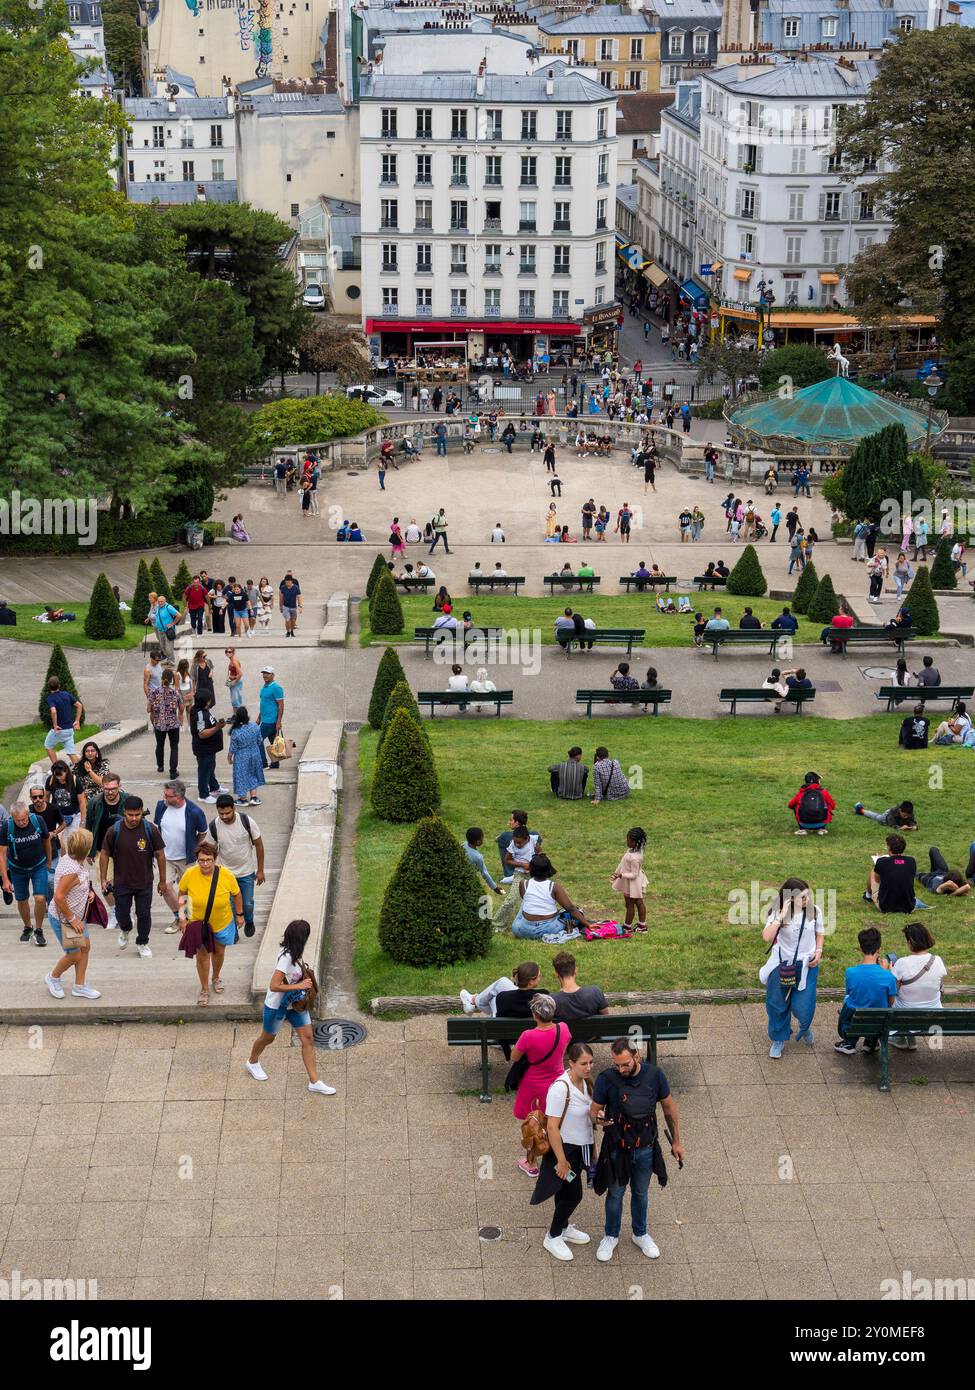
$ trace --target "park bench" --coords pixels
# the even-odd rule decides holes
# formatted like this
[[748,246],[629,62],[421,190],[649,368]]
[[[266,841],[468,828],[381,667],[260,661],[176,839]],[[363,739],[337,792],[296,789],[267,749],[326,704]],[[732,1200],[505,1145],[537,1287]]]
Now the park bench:
[[446,691],[421,692],[416,695],[418,705],[430,705],[430,717],[434,718],[436,705],[451,706],[478,704],[495,704],[496,714],[499,718],[502,705],[511,706],[513,702],[513,691],[476,692]]
[[667,704],[671,702],[672,694],[671,690],[659,689],[652,691],[631,690],[623,691],[601,689],[589,690],[577,690],[575,698],[576,702],[587,706],[587,717],[592,717],[592,708],[593,704],[653,705],[653,714],[658,715],[660,704]]
[[418,578],[399,578],[395,580],[397,588],[406,593],[414,591],[425,591],[433,588],[437,582],[435,578]]
[[625,645],[628,656],[632,655],[633,644],[641,645],[645,636],[645,629],[625,628],[616,629],[604,628],[585,629],[584,634],[577,634],[574,629],[556,629],[556,641],[568,656],[573,645],[586,644],[618,646]]
[[[620,1037],[635,1038],[648,1044],[648,1060],[655,1066],[657,1062],[657,1046],[659,1042],[685,1040],[689,1031],[689,1013],[685,1012],[598,1015],[587,1019],[573,1020],[569,1024],[573,1041],[592,1043],[610,1043]],[[488,1046],[515,1043],[531,1023],[529,1019],[471,1017],[447,1019],[447,1046],[479,1046],[481,1050],[481,1103],[491,1103]]]
[[820,636],[821,644],[832,647],[837,645],[841,654],[845,655],[848,644],[876,644],[893,643],[899,654],[903,654],[906,642],[914,640],[916,635],[912,629],[871,626],[856,626],[846,629],[838,629],[828,626],[822,629]]
[[466,631],[459,629],[424,627],[417,627],[414,631],[414,641],[424,641],[426,658],[430,656],[432,646],[450,646],[454,648],[465,648],[475,641],[484,642],[490,644],[502,641],[503,632],[502,628],[471,628]]
[[882,686],[876,694],[878,700],[887,700],[887,709],[890,713],[900,704],[906,701],[928,704],[941,700],[949,700],[953,709],[958,700],[967,700],[975,694],[975,686],[960,686],[942,685],[931,687],[918,686],[912,687]]
[[879,1043],[881,1064],[880,1091],[889,1093],[889,1038],[892,1033],[934,1037],[938,1039],[948,1036],[975,1036],[975,1009],[962,1008],[950,1009],[904,1009],[857,1009],[845,1029],[846,1036],[851,1040],[862,1038],[866,1041]]
[[549,586],[550,595],[554,596],[556,587],[568,593],[576,589],[580,592],[592,592],[601,582],[600,576],[547,575],[543,582]]
[[619,580],[620,584],[625,585],[628,594],[633,587],[639,592],[654,589],[661,586],[669,593],[671,583],[677,584],[677,576],[651,576],[647,578],[639,578],[632,575],[627,576],[621,576]]
[[711,646],[714,658],[717,658],[719,646],[730,645],[759,645],[767,647],[770,656],[775,656],[777,642],[793,635],[770,629],[732,629],[705,630],[701,637],[702,645]]
[[482,576],[469,576],[468,581],[470,587],[476,595],[483,589],[487,589],[493,592],[496,589],[504,590],[514,586],[514,596],[518,596],[518,587],[526,582],[525,576],[512,576],[496,577],[490,573]]
[[795,705],[797,714],[801,714],[803,705],[813,701],[817,692],[814,688],[789,688],[787,695],[781,697],[773,690],[754,688],[723,688],[718,696],[720,702],[731,701],[730,715],[735,716],[737,703],[767,703],[772,700],[778,703]]
[[694,582],[697,586],[698,590],[712,589],[726,586],[727,576],[713,574],[711,575],[699,575],[694,577]]

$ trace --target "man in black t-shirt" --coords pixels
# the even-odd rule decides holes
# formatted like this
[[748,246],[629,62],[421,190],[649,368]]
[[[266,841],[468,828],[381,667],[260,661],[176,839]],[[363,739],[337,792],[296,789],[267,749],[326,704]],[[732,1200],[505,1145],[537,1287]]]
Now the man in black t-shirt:
[[119,928],[118,945],[123,950],[127,945],[132,927],[131,909],[135,905],[137,923],[136,944],[140,957],[151,958],[152,953],[148,943],[151,926],[151,909],[155,862],[158,872],[157,892],[163,893],[167,879],[164,843],[159,829],[147,819],[142,798],[130,795],[124,799],[122,819],[114,823],[106,834],[99,856],[99,870],[102,896],[109,895],[108,866],[112,860],[114,879],[110,889],[114,893],[116,914]]
[[914,883],[916,872],[916,860],[905,854],[906,842],[900,834],[890,834],[886,839],[888,854],[877,859],[869,876],[867,890],[864,894],[865,901],[872,901],[881,913],[910,913],[915,910],[916,898]]
[[928,747],[929,731],[929,721],[925,715],[925,709],[923,703],[914,707],[913,716],[903,719],[900,729],[898,741],[900,746],[909,749],[924,749]]
[[31,811],[44,825],[49,833],[51,854],[51,872],[49,873],[46,899],[49,904],[53,895],[53,874],[61,848],[59,836],[66,827],[66,823],[57,807],[53,805],[49,792],[43,788],[32,787],[29,793]]

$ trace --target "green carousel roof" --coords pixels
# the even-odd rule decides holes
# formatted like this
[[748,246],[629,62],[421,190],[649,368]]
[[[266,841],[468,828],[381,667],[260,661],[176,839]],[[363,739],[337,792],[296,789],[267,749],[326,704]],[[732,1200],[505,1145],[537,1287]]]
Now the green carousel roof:
[[[837,376],[798,391],[790,400],[776,396],[744,407],[729,414],[731,426],[763,439],[790,439],[821,447],[833,445],[845,453],[863,438],[893,424],[903,424],[910,444],[914,448],[924,442],[927,424],[925,415],[900,405],[845,378]],[[940,427],[936,418],[932,423],[932,433],[940,432]]]

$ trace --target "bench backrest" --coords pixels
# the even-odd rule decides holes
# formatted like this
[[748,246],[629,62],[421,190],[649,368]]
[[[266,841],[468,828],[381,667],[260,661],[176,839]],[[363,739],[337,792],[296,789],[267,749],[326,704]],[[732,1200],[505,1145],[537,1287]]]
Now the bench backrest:
[[920,1031],[937,1030],[946,1035],[975,1035],[975,1009],[966,1008],[948,1009],[906,1009],[857,1009],[851,1021],[859,1036],[881,1036],[887,1031]]
[[888,686],[881,686],[878,693],[885,698],[901,698],[919,703],[941,697],[954,698],[967,698],[975,694],[975,686],[965,686],[941,685],[932,687],[914,686],[910,687]]
[[[663,1013],[599,1015],[590,1018],[570,1021],[573,1040],[607,1042],[639,1032],[644,1037],[656,1036],[660,1040],[675,1040],[687,1038],[689,1029],[689,1011]],[[532,1020],[485,1018],[447,1018],[447,1043],[479,1043],[485,1036],[490,1041],[515,1041],[523,1032],[532,1027]]]
[[629,701],[636,703],[651,703],[670,700],[673,691],[661,688],[654,690],[632,690],[618,691],[611,689],[600,688],[591,690],[577,690],[575,700],[599,700],[614,701],[618,700]]
[[558,630],[559,640],[568,640],[578,638],[583,641],[590,641],[598,638],[617,639],[642,639],[645,635],[645,629],[631,629],[595,628],[586,630],[582,633],[576,633],[574,629],[564,629]]

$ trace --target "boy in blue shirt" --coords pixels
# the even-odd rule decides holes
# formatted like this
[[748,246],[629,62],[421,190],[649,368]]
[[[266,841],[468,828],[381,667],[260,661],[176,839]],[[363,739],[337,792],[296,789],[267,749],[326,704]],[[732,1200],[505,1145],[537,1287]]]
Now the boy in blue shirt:
[[[880,963],[881,934],[875,927],[868,927],[858,933],[858,940],[863,956],[862,964],[845,969],[846,994],[838,1019],[839,1040],[834,1044],[834,1050],[844,1055],[853,1055],[857,1049],[857,1041],[846,1039],[845,1029],[856,1009],[892,1007],[897,989],[897,983],[886,960]],[[866,1051],[875,1051],[878,1044],[874,1041],[866,1044]]]

